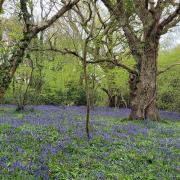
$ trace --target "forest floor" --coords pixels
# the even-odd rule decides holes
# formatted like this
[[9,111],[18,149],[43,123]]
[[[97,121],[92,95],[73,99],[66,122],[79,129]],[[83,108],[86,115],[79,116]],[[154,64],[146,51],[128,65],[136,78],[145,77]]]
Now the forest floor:
[[109,179],[126,180],[137,179],[180,179],[180,167],[179,163],[180,155],[180,114],[176,113],[161,111],[161,122],[153,122],[148,120],[142,121],[129,121],[125,119],[129,113],[129,109],[115,109],[100,107],[94,109],[91,113],[91,139],[87,141],[85,130],[85,107],[80,107],[34,106],[28,107],[26,111],[22,112],[16,112],[14,106],[8,105],[2,105],[0,108],[0,179],[63,179]]

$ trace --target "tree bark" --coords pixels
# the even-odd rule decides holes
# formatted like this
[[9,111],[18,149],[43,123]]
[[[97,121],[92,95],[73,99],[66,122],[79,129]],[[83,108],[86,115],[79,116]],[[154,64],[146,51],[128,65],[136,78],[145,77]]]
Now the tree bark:
[[4,94],[4,92],[2,88],[0,88],[0,100],[3,98]]
[[145,47],[142,54],[141,55],[139,60],[139,64],[137,64],[137,67],[139,75],[138,76],[130,74],[129,83],[130,88],[130,92],[131,112],[129,118],[132,119],[139,119],[143,120],[144,119],[159,120],[159,115],[158,110],[156,104],[156,94],[157,86],[156,88],[157,74],[157,55],[158,49],[156,45],[154,45],[153,48]]
[[4,95],[10,84],[15,73],[17,68],[22,61],[22,60],[24,56],[26,48],[27,50],[28,45],[30,42],[32,38],[24,38],[23,41],[22,39],[18,45],[18,48],[15,48],[13,54],[9,60],[8,63],[4,63],[1,65],[0,66],[0,99],[3,98]]

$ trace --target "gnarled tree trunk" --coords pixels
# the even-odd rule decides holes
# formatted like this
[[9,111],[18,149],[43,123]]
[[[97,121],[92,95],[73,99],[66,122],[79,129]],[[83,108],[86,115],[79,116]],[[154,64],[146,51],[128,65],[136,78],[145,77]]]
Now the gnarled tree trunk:
[[131,108],[130,119],[144,119],[159,120],[159,115],[156,104],[156,94],[157,86],[156,88],[157,74],[157,54],[158,50],[157,46],[154,46],[150,48],[146,47],[140,57],[139,61],[139,65],[137,65],[138,75],[130,75],[129,83],[130,87],[130,96]]
[[[145,119],[158,120],[159,116],[156,105],[156,89],[157,67],[156,60],[157,62],[157,56],[159,41],[160,37],[164,34],[168,32],[169,29],[175,26],[179,23],[180,13],[180,3],[176,3],[175,1],[167,1],[157,0],[159,1],[151,0],[133,0],[130,4],[129,2],[129,7],[133,7],[134,10],[129,11],[127,8],[126,1],[119,0],[113,3],[111,0],[101,0],[108,9],[112,16],[114,16],[119,23],[123,30],[128,43],[129,47],[134,58],[137,66],[135,70],[137,73],[131,73],[129,82],[130,86],[130,92],[131,110],[130,119]],[[132,24],[138,23],[141,21],[142,23],[142,28],[143,36],[140,36],[139,31],[137,34],[137,27]],[[136,14],[138,18],[132,18]],[[171,12],[167,11],[172,8]],[[134,21],[130,20],[134,19]]]

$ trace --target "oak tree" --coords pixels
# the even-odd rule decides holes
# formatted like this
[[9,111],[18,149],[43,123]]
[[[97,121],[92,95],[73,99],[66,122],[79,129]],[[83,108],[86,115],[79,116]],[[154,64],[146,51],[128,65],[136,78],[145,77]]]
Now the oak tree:
[[102,1],[109,11],[111,15],[115,17],[126,38],[133,57],[135,61],[134,73],[130,73],[129,80],[130,95],[131,107],[130,119],[146,119],[159,120],[159,115],[158,110],[156,105],[157,91],[157,83],[156,83],[158,74],[157,67],[157,63],[159,44],[160,38],[163,34],[167,33],[169,29],[175,26],[179,23],[180,17],[180,5],[179,1],[167,0],[130,0],[126,1],[122,0],[102,0]]

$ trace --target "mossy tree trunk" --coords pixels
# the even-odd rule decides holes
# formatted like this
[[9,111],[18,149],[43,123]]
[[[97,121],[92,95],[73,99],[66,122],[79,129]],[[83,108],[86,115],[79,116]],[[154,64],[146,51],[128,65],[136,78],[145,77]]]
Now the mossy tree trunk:
[[0,99],[3,98],[4,95],[10,84],[15,73],[17,68],[22,61],[22,60],[24,56],[26,48],[27,49],[29,42],[30,44],[31,39],[27,38],[24,39],[19,42],[18,47],[19,48],[15,48],[13,54],[9,60],[5,60],[5,62],[1,65],[0,66]]

